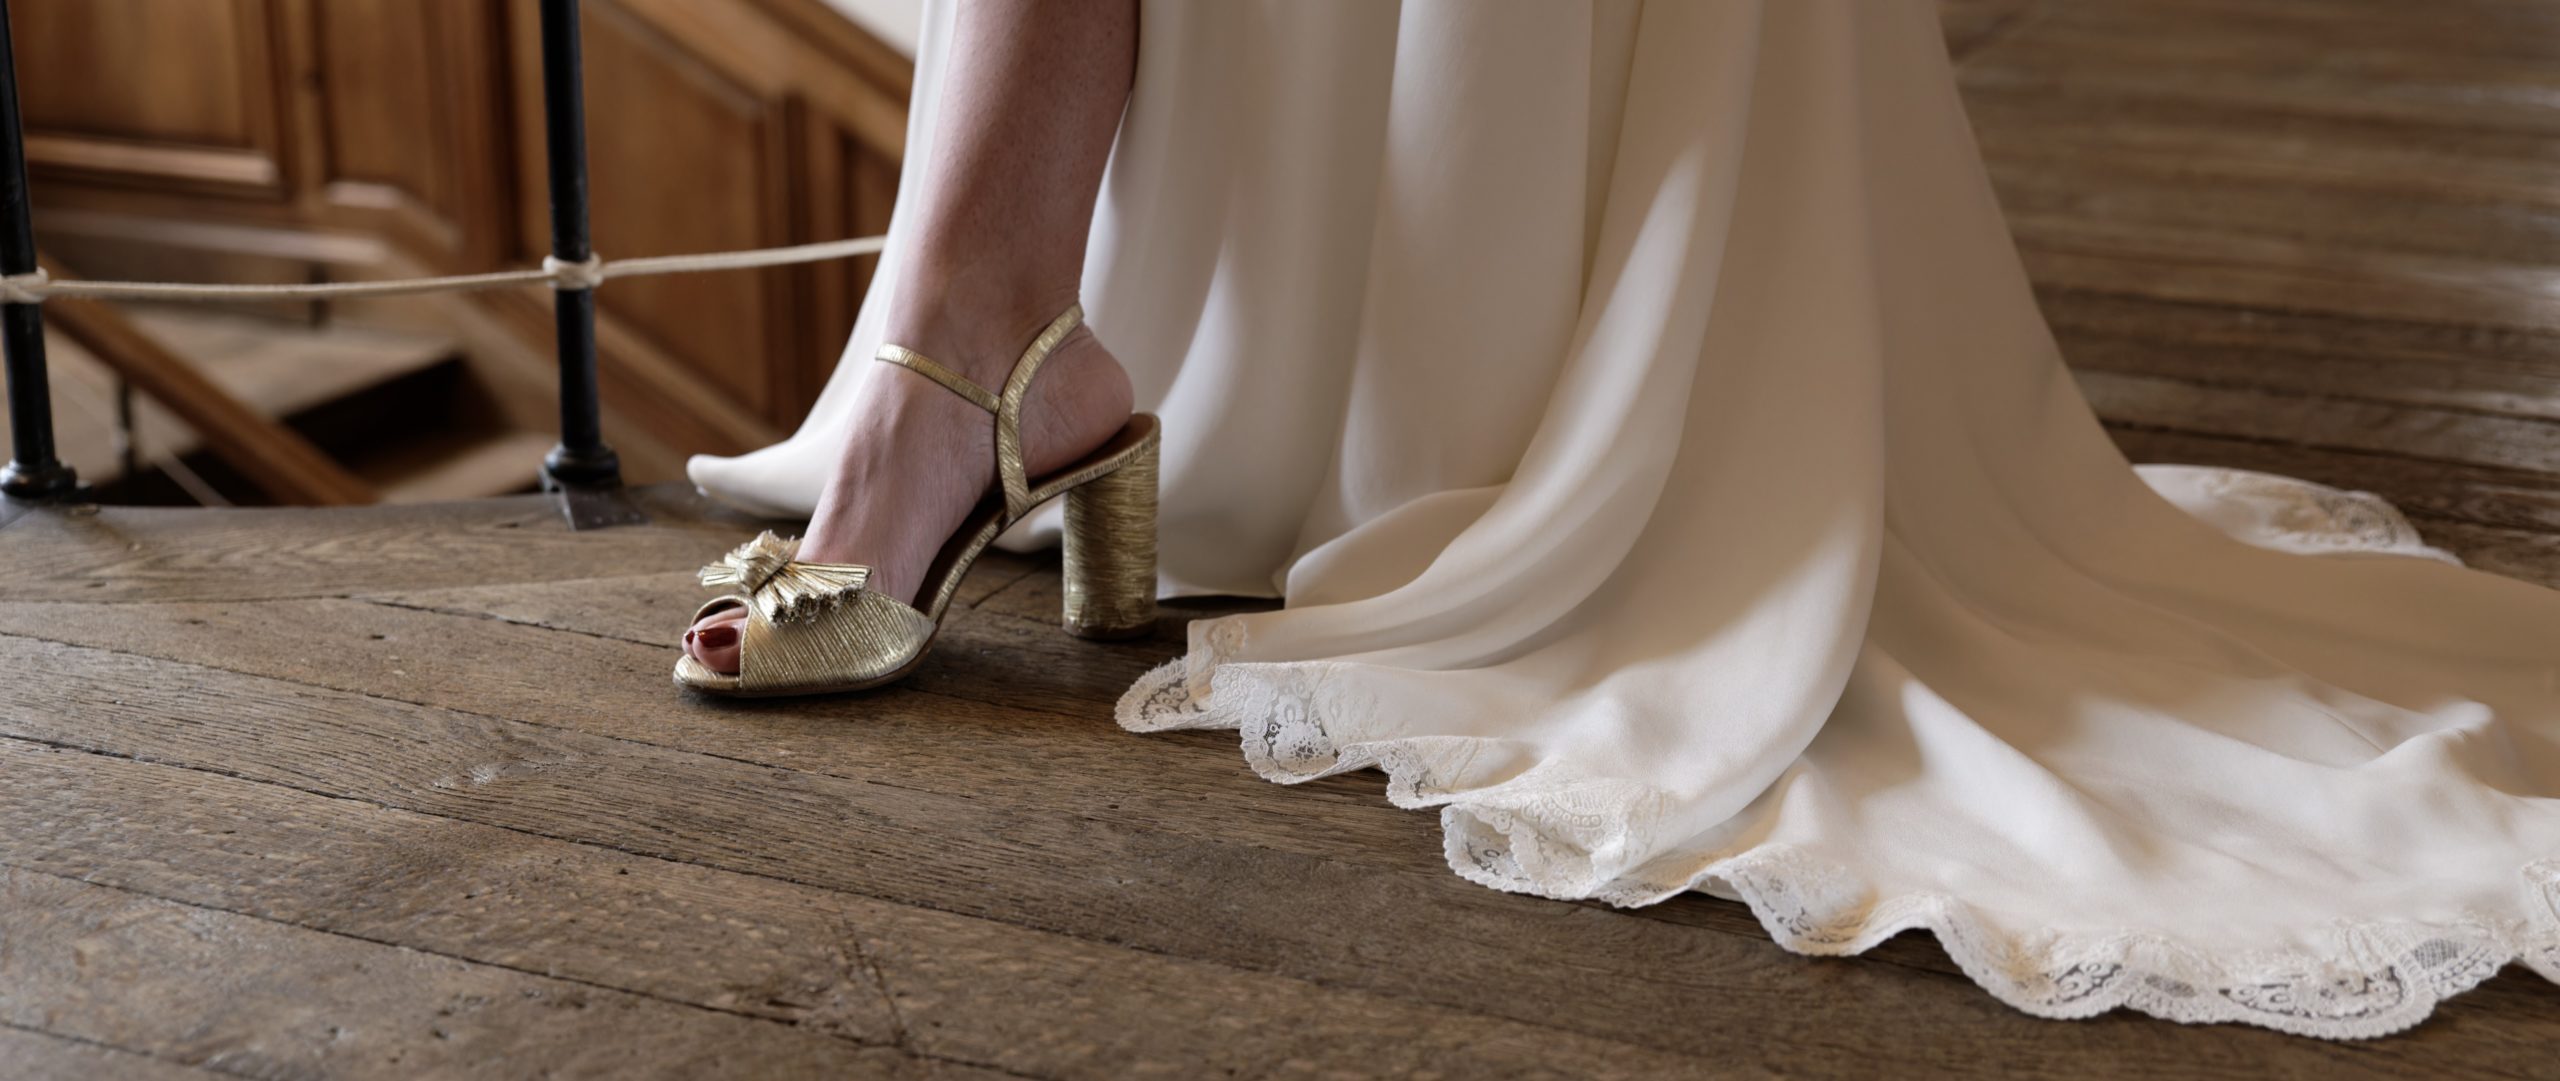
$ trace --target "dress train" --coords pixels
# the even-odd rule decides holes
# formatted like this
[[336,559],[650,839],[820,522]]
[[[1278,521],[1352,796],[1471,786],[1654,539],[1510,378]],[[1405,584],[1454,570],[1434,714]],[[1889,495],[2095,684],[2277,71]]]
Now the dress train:
[[[2513,960],[2560,978],[2560,593],[2454,566],[2380,501],[2256,474],[2127,466],[2078,393],[2035,306],[1964,119],[1932,7],[1921,0],[1147,2],[1138,74],[1091,243],[1086,302],[1164,427],[1162,591],[1285,596],[1285,609],[1194,623],[1188,656],[1142,679],[1118,708],[1128,728],[1233,727],[1253,768],[1278,782],[1379,767],[1398,805],[1438,808],[1455,872],[1502,889],[1636,906],[1693,888],[1744,900],[1788,949],[1839,954],[1926,927],[1980,984],[2024,1011],[2071,1018],[2123,1006],[2182,1021],[2239,1021],[2328,1038],[2391,1033]],[[764,511],[807,513],[853,390],[841,375],[793,441],[692,467],[703,488]],[[927,12],[909,163],[930,143],[948,5]],[[848,352],[868,357],[898,266],[891,255]]]

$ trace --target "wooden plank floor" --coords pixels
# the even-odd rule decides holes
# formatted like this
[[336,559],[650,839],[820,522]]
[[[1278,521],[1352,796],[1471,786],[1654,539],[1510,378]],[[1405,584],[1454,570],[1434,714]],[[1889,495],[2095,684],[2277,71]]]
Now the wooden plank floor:
[[2135,459],[2254,467],[2381,493],[2410,510],[2423,529],[2488,568],[2552,583],[2560,574],[2560,342],[2560,3],[2532,0],[1957,0],[1945,5],[1968,106],[2045,310],[2094,404]]
[[[1389,809],[1373,775],[1279,788],[1252,778],[1226,734],[1125,735],[1107,719],[1119,689],[1180,649],[1181,605],[1148,641],[1094,646],[1056,633],[1054,563],[1004,557],[974,574],[941,648],[906,684],[866,697],[735,706],[676,694],[669,641],[695,596],[686,572],[753,528],[679,492],[648,491],[655,525],[571,536],[538,499],[346,510],[37,512],[0,530],[0,1077],[810,1076],[967,1077],[2136,1077],[2236,1079],[2560,1075],[2560,989],[2511,971],[2402,1037],[2350,1046],[2117,1015],[2076,1024],[2028,1020],[1977,991],[1927,938],[1903,937],[1860,959],[1804,960],[1777,950],[1740,907],[1695,896],[1632,913],[1497,894],[1448,873],[1433,818]],[[2381,492],[2411,508],[2432,538],[2499,572],[2560,584],[2560,99],[2560,4],[2497,0],[1963,0],[1947,12],[1986,149],[2061,340],[2104,416],[2135,456],[2269,468]]]

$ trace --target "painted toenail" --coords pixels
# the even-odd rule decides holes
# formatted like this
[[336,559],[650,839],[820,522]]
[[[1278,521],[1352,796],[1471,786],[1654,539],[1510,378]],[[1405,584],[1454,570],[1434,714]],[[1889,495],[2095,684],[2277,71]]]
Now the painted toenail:
[[698,641],[704,648],[713,649],[724,648],[737,642],[737,630],[733,625],[719,624],[698,631]]

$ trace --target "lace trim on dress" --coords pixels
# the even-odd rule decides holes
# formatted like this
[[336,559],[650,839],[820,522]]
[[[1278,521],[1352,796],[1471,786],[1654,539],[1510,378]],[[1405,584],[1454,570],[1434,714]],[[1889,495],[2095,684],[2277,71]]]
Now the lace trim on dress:
[[1229,618],[1196,625],[1192,652],[1143,676],[1119,702],[1116,719],[1130,731],[1236,728],[1249,764],[1265,779],[1288,784],[1370,767],[1389,775],[1388,799],[1406,809],[1439,806],[1449,864],[1462,877],[1493,888],[1566,900],[1594,899],[1625,908],[1651,904],[1692,888],[1743,901],[1782,948],[1812,956],[1857,954],[1904,930],[1927,929],[1972,980],[2012,1007],[2047,1018],[2084,1018],[2122,1007],[2184,1023],[2239,1022],[2330,1040],[2379,1037],[2417,1024],[2440,1002],[2519,962],[2560,983],[2560,861],[2539,861],[2522,869],[2522,914],[2453,924],[2371,923],[2333,926],[2328,949],[2217,955],[2155,934],[2131,931],[2059,933],[2026,940],[1995,931],[1962,900],[1939,892],[1880,896],[1852,870],[1787,845],[1766,844],[1707,854],[1673,852],[1624,875],[1610,871],[1653,851],[1668,798],[1640,782],[1559,774],[1550,761],[1481,786],[1463,779],[1502,774],[1474,768],[1483,757],[1512,758],[1512,748],[1495,738],[1383,736],[1373,709],[1326,661],[1277,664],[1226,661],[1241,652],[1243,628]]
[[2429,544],[2398,508],[2372,492],[2332,488],[2304,480],[2256,471],[2202,466],[2148,464],[2135,467],[2137,474],[2163,496],[2245,542],[2262,547],[2304,554],[2378,554],[2412,556],[2461,565],[2459,557]]

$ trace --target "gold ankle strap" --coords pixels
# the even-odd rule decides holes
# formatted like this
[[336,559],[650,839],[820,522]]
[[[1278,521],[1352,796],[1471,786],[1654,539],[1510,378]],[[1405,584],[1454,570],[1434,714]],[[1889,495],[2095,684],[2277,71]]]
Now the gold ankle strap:
[[996,416],[995,447],[998,477],[1004,496],[1008,520],[1017,519],[1030,510],[1029,489],[1021,450],[1020,424],[1023,401],[1040,365],[1084,320],[1080,304],[1071,304],[1030,343],[1014,364],[1001,393],[991,391],[947,367],[905,347],[883,343],[873,358],[916,372]]
[[899,345],[883,344],[873,359],[904,367],[926,377],[990,413],[999,412],[999,400],[996,394],[931,359]]

